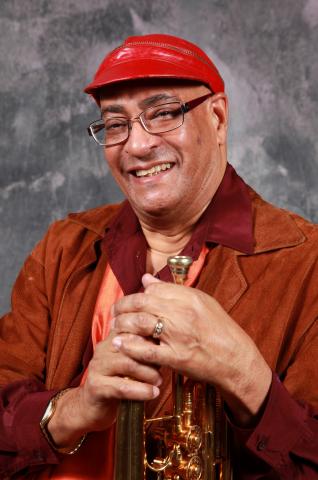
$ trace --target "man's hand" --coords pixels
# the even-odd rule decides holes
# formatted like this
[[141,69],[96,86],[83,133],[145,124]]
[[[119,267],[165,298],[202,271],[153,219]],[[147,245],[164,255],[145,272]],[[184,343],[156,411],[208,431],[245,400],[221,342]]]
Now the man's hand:
[[83,434],[90,431],[98,431],[107,429],[115,421],[119,399],[126,399],[147,401],[156,397],[159,393],[158,387],[161,383],[161,378],[157,368],[137,361],[123,352],[119,352],[112,344],[114,333],[111,333],[107,339],[97,344],[93,357],[89,365],[86,380],[80,387],[72,389],[59,399],[56,411],[49,423],[48,428],[55,444],[60,447],[66,447],[74,445]]
[[[143,278],[145,292],[124,297],[113,306],[114,326],[118,334],[112,341],[115,348],[138,362],[149,364],[168,366],[190,378],[212,384],[219,388],[232,413],[234,420],[243,425],[247,425],[255,421],[271,384],[272,372],[252,340],[223,309],[214,298],[198,290],[159,281],[147,273]],[[159,345],[148,341],[158,320],[158,316],[163,319],[164,326]]]

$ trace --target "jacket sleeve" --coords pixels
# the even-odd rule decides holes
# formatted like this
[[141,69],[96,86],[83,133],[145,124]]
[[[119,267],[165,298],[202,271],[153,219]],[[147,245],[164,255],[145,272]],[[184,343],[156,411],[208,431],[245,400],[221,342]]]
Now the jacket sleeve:
[[56,391],[45,391],[43,385],[35,380],[21,380],[10,384],[1,390],[0,401],[0,478],[9,478],[14,474],[18,472],[22,475],[37,467],[45,465],[59,463],[58,456],[49,445],[41,431],[39,424],[47,405],[49,401]]
[[44,266],[31,254],[27,259],[15,283],[12,293],[12,311],[0,319],[0,386],[22,379],[33,378],[43,382],[45,373],[45,358],[50,326],[50,316],[45,289],[45,283]]
[[297,402],[290,394],[274,373],[271,387],[262,416],[257,425],[254,429],[241,429],[232,425],[236,438],[240,445],[241,456],[237,460],[238,467],[237,478],[244,480],[249,480],[259,478],[290,480],[294,479],[313,480],[318,478],[318,413],[306,403]]
[[285,371],[280,374],[281,381],[274,374],[270,395],[263,415],[258,425],[247,441],[245,446],[257,457],[271,466],[281,479],[298,479],[309,480],[318,478],[318,366],[317,362],[318,342],[318,326],[316,306],[317,305],[316,282],[312,287],[311,295],[306,298],[306,308],[311,308],[313,319],[296,346]]
[[306,307],[312,307],[314,319],[300,339],[291,358],[287,370],[280,375],[282,382],[275,375],[272,387],[271,395],[266,409],[258,427],[247,442],[247,446],[254,452],[258,451],[258,456],[272,466],[279,474],[281,479],[303,479],[309,480],[318,478],[318,366],[317,362],[318,342],[318,332],[316,280],[312,286],[312,294],[306,298]]
[[[291,480],[309,480],[318,479],[318,365],[317,361],[318,345],[318,306],[317,283],[318,264],[316,259],[317,246],[313,245],[306,255],[300,248],[296,258],[289,257],[289,261],[294,261],[296,265],[304,265],[304,259],[312,254],[304,268],[304,273],[294,286],[294,293],[290,300],[291,316],[292,320],[290,324],[286,323],[286,329],[281,338],[281,348],[277,362],[271,367],[276,371],[273,375],[272,384],[260,418],[255,428],[248,430],[234,428],[235,436],[238,441],[240,451],[244,460],[237,459],[241,475],[237,478],[244,480],[261,478]],[[272,335],[269,327],[268,336]],[[291,285],[286,283],[286,289]],[[284,292],[280,291],[283,298]]]
[[46,351],[50,325],[50,318],[45,291],[45,285],[44,266],[31,254],[26,261],[15,283],[12,296],[12,311],[0,319],[0,396],[0,478],[6,478],[29,465],[38,465],[46,463],[56,463],[58,459],[47,443],[39,427],[39,422],[51,397],[56,391],[45,391],[44,383],[45,379],[45,367]]

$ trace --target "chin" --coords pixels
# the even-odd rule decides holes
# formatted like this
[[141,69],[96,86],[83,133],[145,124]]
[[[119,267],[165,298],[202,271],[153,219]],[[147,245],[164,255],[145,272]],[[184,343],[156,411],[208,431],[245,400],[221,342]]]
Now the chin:
[[168,202],[170,203],[160,201],[155,203],[156,202],[143,203],[142,205],[138,204],[134,204],[134,208],[138,216],[138,212],[139,212],[146,215],[157,217],[163,217],[167,215],[170,215],[171,213],[174,209],[174,205],[172,202]]

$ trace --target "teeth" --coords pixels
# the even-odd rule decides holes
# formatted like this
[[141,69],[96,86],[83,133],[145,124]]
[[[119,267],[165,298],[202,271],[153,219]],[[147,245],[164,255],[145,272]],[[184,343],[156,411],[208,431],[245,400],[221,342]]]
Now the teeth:
[[156,175],[162,171],[164,171],[171,168],[172,165],[169,163],[163,163],[165,164],[158,165],[146,170],[136,170],[136,175],[137,177],[150,176]]

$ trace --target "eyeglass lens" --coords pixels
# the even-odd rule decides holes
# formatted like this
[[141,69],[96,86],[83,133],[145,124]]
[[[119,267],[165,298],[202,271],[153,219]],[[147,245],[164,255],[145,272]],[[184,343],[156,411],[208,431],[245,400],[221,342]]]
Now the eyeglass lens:
[[[177,102],[168,103],[154,106],[145,110],[139,117],[143,127],[150,133],[163,133],[177,128],[183,124],[183,112],[181,104]],[[114,117],[103,120],[103,119],[94,122],[91,126],[92,132],[97,142],[103,145],[112,145],[126,140],[129,134],[130,125],[130,121],[123,117]]]

